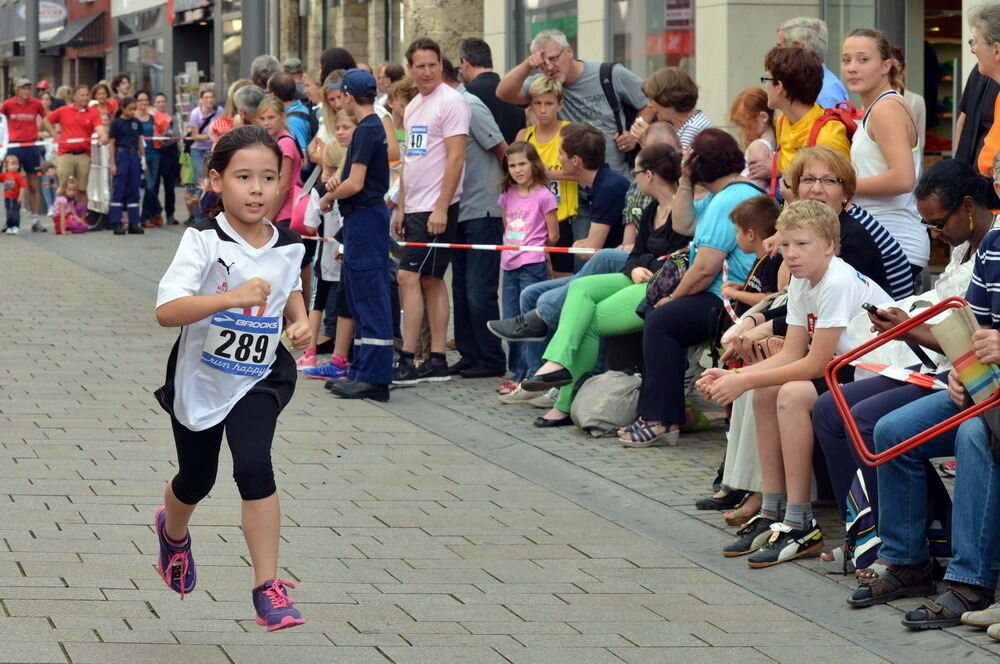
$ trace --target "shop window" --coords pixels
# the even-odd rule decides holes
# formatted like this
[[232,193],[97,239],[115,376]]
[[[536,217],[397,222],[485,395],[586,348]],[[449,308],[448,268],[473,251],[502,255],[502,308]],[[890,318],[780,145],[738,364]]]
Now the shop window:
[[242,20],[238,18],[223,21],[223,42],[222,46],[223,56],[223,79],[220,90],[220,96],[226,91],[231,83],[241,78],[241,68]]
[[516,42],[514,50],[518,61],[527,57],[531,40],[543,30],[556,29],[564,33],[573,49],[577,51],[577,0],[514,0],[514,7],[516,22]]
[[120,36],[137,33],[164,27],[165,25],[164,9],[161,7],[138,12],[127,15],[118,17],[118,26]]
[[694,76],[694,20],[695,0],[612,0],[609,9],[611,37],[611,59],[623,64],[642,78],[659,69],[668,66],[678,66]]

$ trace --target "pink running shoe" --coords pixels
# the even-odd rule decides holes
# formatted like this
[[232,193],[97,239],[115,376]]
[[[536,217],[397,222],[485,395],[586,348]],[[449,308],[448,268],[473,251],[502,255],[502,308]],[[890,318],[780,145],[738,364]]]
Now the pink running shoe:
[[317,356],[316,349],[313,347],[305,350],[302,356],[300,356],[296,362],[296,366],[300,371],[306,368],[315,368],[317,365]]
[[159,540],[159,553],[156,568],[167,585],[176,592],[180,594],[182,599],[195,588],[196,580],[196,566],[191,550],[191,537],[188,531],[185,544],[178,546],[168,541],[165,532],[165,506],[161,506],[155,514],[154,525]]
[[292,606],[293,602],[288,596],[286,588],[296,588],[294,584],[278,579],[266,582],[252,591],[253,602],[256,610],[256,621],[258,625],[265,626],[269,632],[302,624],[306,622],[298,610]]

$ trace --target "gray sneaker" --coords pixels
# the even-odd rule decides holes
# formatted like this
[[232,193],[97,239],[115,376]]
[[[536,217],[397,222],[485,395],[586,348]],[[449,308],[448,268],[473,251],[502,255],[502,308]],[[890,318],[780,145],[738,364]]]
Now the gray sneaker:
[[537,408],[552,409],[559,395],[559,388],[551,388],[528,401],[529,404]]
[[509,341],[544,341],[547,337],[549,330],[548,326],[535,309],[526,313],[507,319],[488,321],[486,325],[489,331],[500,338]]

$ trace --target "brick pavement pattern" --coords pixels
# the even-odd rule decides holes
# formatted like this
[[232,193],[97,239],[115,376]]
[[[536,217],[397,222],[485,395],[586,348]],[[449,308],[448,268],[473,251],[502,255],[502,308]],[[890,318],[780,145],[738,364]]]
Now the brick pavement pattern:
[[[886,661],[856,645],[649,541],[370,403],[334,400],[318,381],[302,381],[279,423],[273,453],[283,515],[281,576],[300,585],[292,595],[309,623],[295,629],[268,634],[254,624],[249,589],[253,578],[239,526],[239,501],[224,452],[215,491],[196,512],[191,529],[199,572],[199,587],[181,603],[151,567],[157,543],[150,522],[176,464],[168,420],[150,394],[160,382],[176,331],[156,327],[151,292],[180,235],[163,228],[140,238],[115,238],[108,233],[77,237],[2,238],[0,245],[5,342],[0,349],[0,491],[9,504],[0,518],[0,662],[37,663],[188,662],[192,664],[275,662],[513,663]],[[631,456],[629,463],[640,468],[644,457]],[[462,400],[460,382],[449,393]]]

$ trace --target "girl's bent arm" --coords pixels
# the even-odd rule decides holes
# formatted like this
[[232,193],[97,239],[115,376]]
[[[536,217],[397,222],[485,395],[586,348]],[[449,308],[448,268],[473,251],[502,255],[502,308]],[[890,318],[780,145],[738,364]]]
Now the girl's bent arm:
[[558,224],[559,224],[556,211],[552,211],[545,214],[545,219],[547,230],[547,246],[554,246],[558,243],[560,234]]
[[162,327],[178,327],[188,325],[230,308],[234,308],[232,293],[228,292],[220,294],[199,296],[184,296],[166,303],[156,309],[156,320]]

